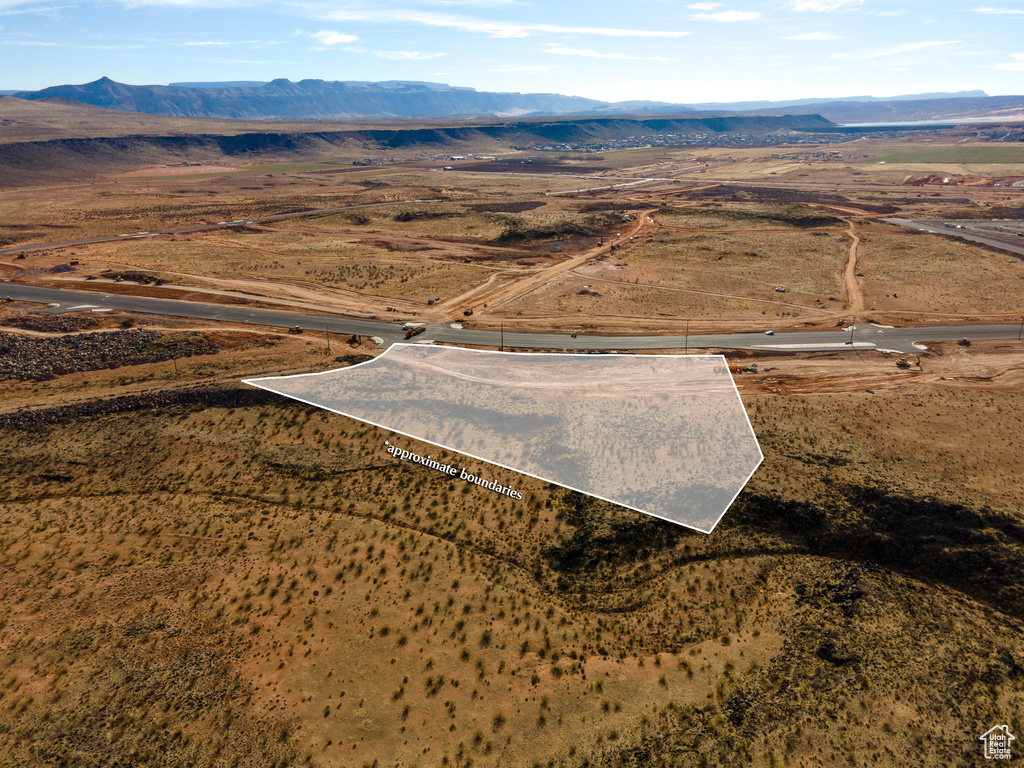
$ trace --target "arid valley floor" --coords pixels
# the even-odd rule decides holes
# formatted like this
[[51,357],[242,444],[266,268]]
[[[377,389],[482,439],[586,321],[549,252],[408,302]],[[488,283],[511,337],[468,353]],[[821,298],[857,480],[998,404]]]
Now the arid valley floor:
[[[712,535],[703,535],[489,465],[475,468],[524,492],[520,502],[388,457],[384,440],[415,441],[243,385],[241,378],[324,370],[360,362],[381,351],[370,338],[117,312],[61,311],[14,300],[0,304],[0,591],[0,765],[87,766],[970,766],[983,764],[978,737],[997,723],[1024,734],[1024,341],[930,342],[930,324],[1021,323],[1024,258],[1014,251],[896,226],[885,218],[1020,219],[1024,210],[1020,148],[957,129],[855,137],[825,146],[695,147],[543,155],[495,146],[325,149],[293,154],[138,153],[112,143],[60,168],[18,165],[19,143],[97,137],[90,115],[1,101],[9,184],[0,189],[0,249],[39,248],[0,256],[1,285],[28,284],[115,293],[488,329],[628,335],[841,328],[871,324],[921,327],[921,358],[901,367],[883,350],[723,352],[729,361],[760,368],[735,380],[766,459]],[[63,248],[44,245],[365,203],[378,207]],[[180,123],[139,126],[139,132],[184,131]],[[447,160],[456,150],[498,159]]]

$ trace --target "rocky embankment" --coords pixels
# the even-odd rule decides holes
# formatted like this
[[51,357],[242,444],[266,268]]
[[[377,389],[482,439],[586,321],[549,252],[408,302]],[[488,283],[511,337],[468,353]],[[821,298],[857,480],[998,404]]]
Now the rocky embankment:
[[271,393],[253,388],[243,388],[232,386],[217,386],[206,388],[160,391],[114,397],[107,399],[89,401],[72,405],[4,414],[0,414],[0,429],[33,429],[52,424],[60,424],[73,420],[160,408],[188,406],[205,408],[212,407],[230,408],[258,406],[280,402],[280,397]]
[[198,333],[178,333],[164,334],[156,331],[133,329],[120,331],[88,333],[56,337],[28,337],[17,334],[0,332],[0,380],[40,381],[52,379],[66,374],[157,362],[196,355],[216,354],[220,348]]

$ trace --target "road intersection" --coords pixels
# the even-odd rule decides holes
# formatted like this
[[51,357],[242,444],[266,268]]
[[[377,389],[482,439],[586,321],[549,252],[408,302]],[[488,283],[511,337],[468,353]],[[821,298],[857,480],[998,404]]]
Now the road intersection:
[[[416,341],[475,346],[576,351],[612,351],[670,349],[730,349],[787,352],[878,350],[906,353],[918,352],[926,343],[951,340],[1018,339],[1020,331],[1018,324],[940,325],[921,327],[890,327],[873,324],[860,324],[839,330],[821,331],[779,331],[771,337],[759,332],[682,335],[610,336],[559,333],[502,332],[451,327],[450,323],[429,324]],[[400,324],[352,318],[343,315],[297,313],[240,305],[207,304],[198,302],[56,289],[12,283],[0,283],[0,295],[16,300],[49,305],[49,312],[115,310],[281,328],[299,327],[305,330],[375,337],[383,347],[405,339]]]

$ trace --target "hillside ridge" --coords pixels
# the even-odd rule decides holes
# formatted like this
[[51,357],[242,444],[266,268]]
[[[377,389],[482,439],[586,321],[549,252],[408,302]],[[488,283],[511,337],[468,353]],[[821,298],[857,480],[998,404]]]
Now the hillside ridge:
[[441,83],[413,81],[329,81],[308,78],[295,83],[283,77],[264,83],[246,81],[149,85],[129,85],[104,77],[90,83],[61,85],[12,94],[22,100],[61,99],[112,109],[165,116],[260,120],[449,119],[463,117],[499,117],[512,118],[578,115],[806,115],[817,114],[835,122],[895,121],[996,116],[1024,113],[1024,96],[988,96],[982,91],[913,94],[886,98],[862,96],[774,101],[715,102],[687,104],[645,100],[631,100],[614,103],[588,98],[550,93],[489,92]]

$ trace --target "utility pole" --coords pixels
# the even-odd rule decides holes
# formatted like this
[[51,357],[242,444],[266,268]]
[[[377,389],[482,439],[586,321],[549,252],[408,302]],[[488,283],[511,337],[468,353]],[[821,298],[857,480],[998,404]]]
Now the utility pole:
[[326,325],[327,350],[330,354],[331,350],[330,333],[329,325],[330,324]]
[[500,325],[500,342],[499,351],[503,351],[503,321]]
[[1021,325],[1018,334],[1018,340],[1022,340],[1022,334],[1024,334],[1024,317],[1022,317]]

